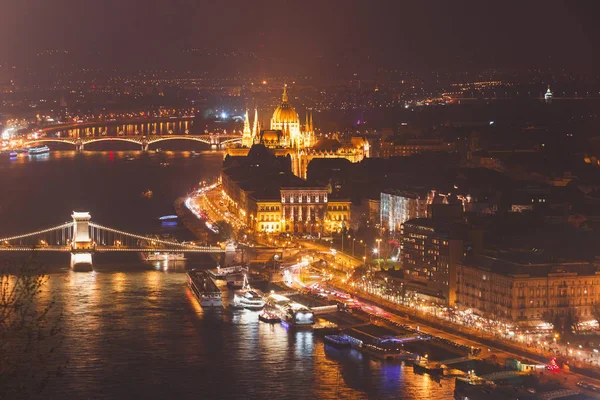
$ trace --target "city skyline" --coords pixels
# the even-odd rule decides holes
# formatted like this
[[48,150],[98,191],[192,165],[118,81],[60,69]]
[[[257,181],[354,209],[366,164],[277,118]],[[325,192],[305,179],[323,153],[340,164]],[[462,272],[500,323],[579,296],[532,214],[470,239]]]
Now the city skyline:
[[101,398],[188,399],[470,399],[589,400],[600,395],[600,148],[599,3],[590,1],[406,1],[78,0],[24,0],[0,5],[0,219],[0,398]]

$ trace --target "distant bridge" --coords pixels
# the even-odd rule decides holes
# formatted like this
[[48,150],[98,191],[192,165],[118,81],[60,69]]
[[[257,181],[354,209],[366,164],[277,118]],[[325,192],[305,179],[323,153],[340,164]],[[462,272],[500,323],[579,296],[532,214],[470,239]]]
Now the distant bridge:
[[233,134],[214,134],[196,135],[186,134],[182,135],[178,134],[170,134],[166,135],[152,135],[148,136],[138,135],[130,135],[126,136],[122,135],[114,136],[93,136],[76,138],[72,137],[43,137],[36,139],[27,139],[23,141],[23,145],[29,145],[37,143],[64,143],[73,145],[79,151],[83,151],[86,144],[98,142],[112,142],[117,141],[133,143],[141,146],[142,151],[147,151],[150,144],[170,140],[184,140],[200,142],[216,147],[223,147],[229,144],[237,143],[241,143],[241,135]]
[[87,212],[73,212],[72,217],[74,221],[34,232],[22,234],[0,239],[0,251],[11,252],[36,251],[53,252],[71,252],[71,268],[92,270],[92,254],[96,252],[149,252],[170,253],[174,252],[181,253],[224,253],[223,248],[211,246],[199,246],[189,243],[181,243],[156,237],[149,237],[126,232],[96,224],[90,221],[92,216]]

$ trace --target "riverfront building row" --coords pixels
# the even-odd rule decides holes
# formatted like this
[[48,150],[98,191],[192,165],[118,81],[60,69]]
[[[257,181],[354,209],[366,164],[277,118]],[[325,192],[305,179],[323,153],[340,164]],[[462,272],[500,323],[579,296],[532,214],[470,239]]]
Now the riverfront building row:
[[309,234],[324,234],[341,229],[343,224],[348,224],[350,219],[350,207],[351,203],[349,199],[331,197],[329,188],[300,178],[291,172],[291,156],[277,156],[269,149],[260,143],[252,146],[247,156],[226,156],[221,173],[223,192],[230,204],[230,209],[234,212],[250,227],[256,232],[275,233],[283,232]]

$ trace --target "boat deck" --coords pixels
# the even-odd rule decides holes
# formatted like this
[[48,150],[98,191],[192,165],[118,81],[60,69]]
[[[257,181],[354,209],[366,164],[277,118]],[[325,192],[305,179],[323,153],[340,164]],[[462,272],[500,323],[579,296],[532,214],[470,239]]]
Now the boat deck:
[[221,293],[218,287],[210,277],[206,271],[189,271],[188,275],[191,281],[201,293]]

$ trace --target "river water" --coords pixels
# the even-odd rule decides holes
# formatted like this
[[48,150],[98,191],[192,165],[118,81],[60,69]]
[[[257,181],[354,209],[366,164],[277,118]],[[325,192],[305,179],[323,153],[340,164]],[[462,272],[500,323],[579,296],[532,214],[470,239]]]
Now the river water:
[[[146,265],[132,255],[94,255],[95,272],[77,273],[70,271],[68,255],[42,255],[41,260],[48,266],[49,278],[42,296],[54,297],[64,312],[63,331],[65,339],[59,352],[69,360],[64,376],[53,378],[43,393],[43,398],[76,399],[140,398],[149,399],[182,398],[220,399],[362,399],[452,399],[453,382],[445,379],[440,384],[399,363],[384,363],[372,360],[355,351],[339,351],[326,346],[310,332],[288,332],[283,326],[258,323],[256,312],[201,308],[186,286],[185,268],[212,264],[211,258],[204,256],[193,257],[183,266]],[[218,174],[223,154],[216,152],[204,152],[195,158],[187,151],[142,154],[138,152],[106,151],[75,152],[55,151],[44,157],[21,156],[16,161],[0,160],[0,237],[33,231],[68,221],[72,211],[88,211],[96,223],[130,232],[143,234],[162,230],[155,217],[172,213],[173,201],[202,180],[214,179]],[[179,228],[165,228],[180,238],[189,238],[189,233]],[[151,189],[155,195],[150,199],[142,198],[141,191]],[[159,164],[166,159],[171,163],[167,168]],[[128,155],[136,156],[136,160],[126,161]]]

